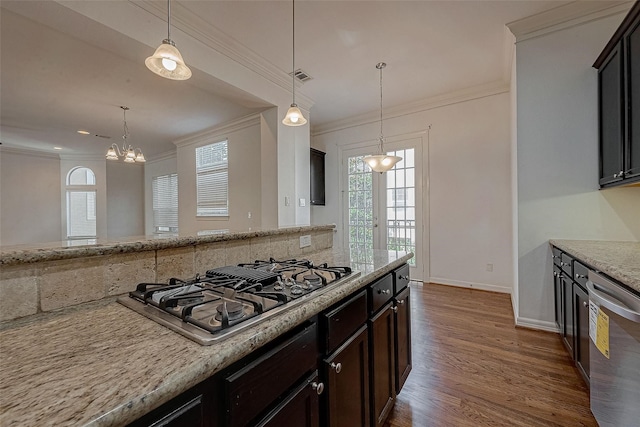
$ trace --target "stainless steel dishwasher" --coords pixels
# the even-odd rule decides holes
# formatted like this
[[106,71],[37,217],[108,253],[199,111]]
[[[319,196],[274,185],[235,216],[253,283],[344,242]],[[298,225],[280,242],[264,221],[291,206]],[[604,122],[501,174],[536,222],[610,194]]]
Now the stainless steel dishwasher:
[[625,427],[640,426],[640,296],[593,271],[589,271],[587,286],[589,294],[590,371],[590,409],[601,427]]

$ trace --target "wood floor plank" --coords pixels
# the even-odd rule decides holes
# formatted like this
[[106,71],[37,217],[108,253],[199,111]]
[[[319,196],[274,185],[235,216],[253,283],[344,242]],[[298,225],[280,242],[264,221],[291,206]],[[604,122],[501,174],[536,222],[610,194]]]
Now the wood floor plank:
[[442,426],[469,427],[483,426],[536,427],[598,426],[589,409],[588,390],[557,334],[514,327],[510,295],[432,284],[412,284],[412,347],[413,368],[384,427]]

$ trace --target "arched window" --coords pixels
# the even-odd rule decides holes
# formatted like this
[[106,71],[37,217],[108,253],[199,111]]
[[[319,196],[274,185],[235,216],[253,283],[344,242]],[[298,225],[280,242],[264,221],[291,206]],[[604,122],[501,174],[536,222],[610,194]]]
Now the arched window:
[[84,167],[77,167],[69,171],[66,181],[67,223],[67,239],[96,238],[96,184],[95,175],[91,169]]

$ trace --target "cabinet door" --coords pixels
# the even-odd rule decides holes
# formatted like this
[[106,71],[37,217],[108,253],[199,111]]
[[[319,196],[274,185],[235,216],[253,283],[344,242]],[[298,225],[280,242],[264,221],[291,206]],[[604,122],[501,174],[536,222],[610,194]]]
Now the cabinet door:
[[400,392],[412,368],[411,341],[411,321],[410,288],[408,287],[395,297],[395,305],[397,308],[395,315],[395,335],[396,383],[396,394]]
[[323,361],[326,387],[325,402],[326,425],[330,427],[369,427],[370,422],[369,389],[369,345],[367,325],[364,325],[348,340],[329,357]]
[[626,67],[627,123],[625,178],[640,178],[640,18],[637,21],[630,29],[625,38]]
[[564,327],[563,310],[563,296],[561,279],[562,277],[562,272],[559,266],[554,264],[553,267],[554,294],[555,312],[555,321],[559,331],[562,333]]
[[372,426],[379,427],[383,425],[395,402],[395,385],[394,334],[394,307],[391,301],[369,321],[371,366],[370,370],[371,388]]
[[317,371],[290,393],[288,397],[260,422],[255,426],[260,427],[280,427],[284,426],[309,427],[319,427],[319,394],[322,394],[323,388],[318,381]]
[[310,161],[310,197],[312,205],[325,205],[325,153],[311,148]]
[[575,354],[576,364],[588,385],[589,383],[590,372],[589,363],[589,300],[587,292],[578,285],[574,283],[573,288],[574,298],[573,296],[574,312],[575,342]]
[[569,352],[572,358],[575,358],[574,351],[574,335],[573,312],[573,283],[570,277],[563,275],[561,279],[563,307],[563,321],[564,325],[562,333],[563,341]]
[[599,121],[600,167],[600,186],[622,180],[623,162],[623,132],[624,126],[622,72],[622,51],[620,42],[609,56],[600,69],[598,74],[599,84]]

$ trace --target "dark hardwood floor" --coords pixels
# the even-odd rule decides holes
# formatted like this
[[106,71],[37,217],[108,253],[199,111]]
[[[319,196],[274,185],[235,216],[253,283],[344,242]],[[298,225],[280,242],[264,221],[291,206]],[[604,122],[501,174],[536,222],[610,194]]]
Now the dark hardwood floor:
[[559,426],[598,426],[589,409],[588,390],[562,344],[558,334],[515,327],[509,295],[440,285],[412,283],[412,323],[413,369],[384,427],[427,426]]

